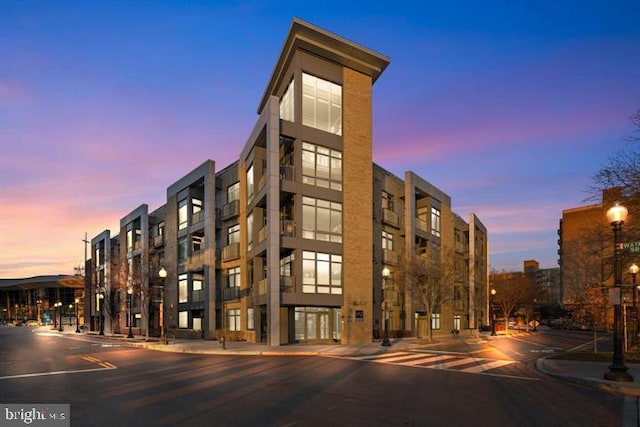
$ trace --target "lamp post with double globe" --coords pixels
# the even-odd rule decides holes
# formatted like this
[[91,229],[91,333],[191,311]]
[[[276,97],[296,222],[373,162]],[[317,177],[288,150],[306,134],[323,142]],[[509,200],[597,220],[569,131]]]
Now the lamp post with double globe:
[[383,283],[383,300],[382,304],[383,306],[384,326],[382,346],[391,346],[389,339],[389,317],[388,302],[385,297],[386,295],[387,281],[390,275],[390,271],[388,267],[385,266],[382,271]]
[[57,304],[59,311],[59,329],[57,329],[61,332],[63,332],[62,315],[62,308],[63,304],[64,303],[60,302],[55,303]]
[[129,325],[127,338],[134,338],[132,331],[133,311],[133,289],[130,285],[127,290],[127,292],[129,296]]
[[75,309],[76,331],[74,332],[79,333],[80,333],[79,326],[79,308],[78,308],[80,300],[79,298],[75,298]]
[[622,296],[622,276],[620,242],[620,233],[623,225],[627,217],[628,212],[627,208],[616,202],[616,204],[607,211],[606,216],[612,228],[614,236],[613,268],[614,272],[614,286],[618,291],[618,295],[614,302],[614,348],[612,364],[609,367],[609,371],[604,373],[604,379],[619,382],[629,382],[633,381],[633,377],[627,372],[628,368],[624,365],[623,340],[623,335]]
[[494,302],[494,298],[496,294],[496,289],[491,289],[490,294],[490,303],[491,319],[490,317],[491,325],[491,336],[496,336],[496,330],[495,319],[496,321],[495,311],[493,306]]
[[160,342],[163,344],[167,344],[167,340],[165,323],[164,302],[164,290],[165,280],[168,274],[165,268],[161,267],[158,273],[163,282],[160,289],[161,293],[160,298],[160,321],[161,331]]

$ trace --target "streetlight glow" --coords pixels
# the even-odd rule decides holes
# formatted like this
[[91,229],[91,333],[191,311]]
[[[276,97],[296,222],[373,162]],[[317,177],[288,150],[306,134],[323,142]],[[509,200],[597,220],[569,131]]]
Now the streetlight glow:
[[608,209],[606,215],[607,219],[611,225],[622,225],[626,220],[628,213],[628,209],[617,201],[614,206]]

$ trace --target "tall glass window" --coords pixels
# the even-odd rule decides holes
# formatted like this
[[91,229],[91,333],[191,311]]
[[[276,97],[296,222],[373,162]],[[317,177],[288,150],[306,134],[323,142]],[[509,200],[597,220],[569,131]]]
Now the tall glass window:
[[236,182],[228,187],[227,190],[227,203],[230,203],[240,198],[239,189],[239,182]]
[[342,294],[342,256],[338,255],[303,251],[303,292],[306,293]]
[[382,248],[385,249],[392,251],[394,246],[393,241],[393,234],[390,233],[383,230],[382,233]]
[[180,311],[178,314],[178,327],[182,329],[184,329],[188,328],[188,312],[186,311]]
[[254,236],[253,237],[254,219],[254,215],[252,211],[247,217],[247,246],[249,250],[252,248],[253,244]]
[[[204,291],[203,286],[204,280],[204,276],[200,274],[193,274],[192,279],[192,301],[199,302],[204,300]],[[195,327],[195,317],[194,320],[194,329]]]
[[280,101],[280,118],[294,123],[294,79],[289,84],[282,97]]
[[432,313],[431,318],[431,326],[432,330],[437,330],[441,329],[441,318],[440,313]]
[[240,267],[236,267],[228,269],[228,287],[231,288],[239,288],[241,285]]
[[330,149],[305,142],[303,142],[302,151],[302,163],[303,183],[338,190],[342,190],[342,152]]
[[239,243],[240,241],[240,228],[239,224],[237,224],[232,226],[227,229],[228,237],[228,244],[230,245],[234,243]]
[[178,302],[180,303],[184,303],[188,302],[188,275],[186,274],[181,274],[178,278]]
[[321,240],[342,243],[342,205],[341,203],[307,197],[303,197],[303,238]]
[[303,102],[302,106],[303,112],[303,124],[312,127],[339,135],[342,135],[342,88],[341,86],[305,73],[302,74],[303,92],[302,96]]
[[253,196],[254,190],[254,169],[253,164],[252,164],[247,171],[246,175],[247,181],[247,202],[248,204]]
[[181,230],[187,227],[188,225],[188,203],[187,199],[182,199],[184,200],[179,201],[178,208],[178,229]]
[[240,309],[229,309],[228,312],[228,327],[229,331],[240,331],[241,329]]
[[441,228],[440,217],[441,214],[439,209],[432,207],[431,210],[431,233],[434,235],[439,237]]
[[178,261],[181,265],[182,264],[187,260],[188,256],[188,240],[186,236],[184,236],[178,240]]
[[253,307],[249,307],[248,309],[247,307],[247,329],[249,330],[253,330],[255,329],[254,322],[254,309]]
[[130,251],[134,250],[133,249],[133,231],[132,229],[128,229],[126,233],[127,246],[127,250]]
[[285,256],[280,259],[280,277],[292,277],[294,269],[293,265],[294,263],[294,254],[292,251],[289,255]]
[[192,212],[194,215],[198,213],[202,210],[203,205],[203,201],[200,199],[196,198],[192,198],[191,200],[192,206]]

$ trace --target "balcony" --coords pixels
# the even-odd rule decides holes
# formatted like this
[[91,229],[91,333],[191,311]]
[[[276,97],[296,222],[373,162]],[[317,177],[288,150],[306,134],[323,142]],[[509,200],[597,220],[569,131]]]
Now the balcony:
[[267,294],[267,279],[265,278],[258,281],[258,287],[257,285],[258,292],[258,296]]
[[294,221],[290,220],[281,220],[280,223],[280,230],[281,236],[288,237],[294,237],[295,235],[295,225]]
[[428,223],[426,220],[419,218],[416,217],[416,228],[426,233],[430,232],[429,231]]
[[266,239],[267,231],[267,227],[265,226],[258,231],[257,242],[258,244],[265,240]]
[[224,205],[222,209],[222,220],[226,220],[230,218],[235,217],[239,215],[239,201],[240,200],[236,199]]
[[201,222],[204,220],[204,212],[205,211],[201,210],[192,215],[191,221],[191,225],[200,223]]
[[160,236],[158,236],[154,237],[154,242],[153,240],[154,247],[159,247],[164,245],[164,236],[162,235]]
[[263,171],[263,175],[258,180],[256,192],[258,192],[264,188],[266,184],[266,171]]
[[383,262],[386,264],[393,265],[397,265],[398,263],[398,254],[391,250],[387,249],[383,249]]
[[290,181],[294,181],[295,177],[295,170],[293,165],[280,165],[280,180],[285,181],[283,180]]
[[232,287],[228,288],[223,288],[223,296],[222,294],[223,301],[228,301],[239,300],[241,295],[240,288],[238,287]]
[[383,222],[394,227],[399,228],[399,217],[397,213],[391,209],[383,208]]
[[291,276],[287,277],[281,277],[280,280],[280,292],[287,293],[294,293],[295,291],[295,277]]
[[233,243],[226,246],[222,249],[222,253],[221,257],[222,261],[227,261],[239,258],[240,256],[240,244],[238,243]]
[[200,251],[193,252],[191,256],[187,260],[184,268],[188,271],[202,270],[204,266],[204,250],[198,250]]

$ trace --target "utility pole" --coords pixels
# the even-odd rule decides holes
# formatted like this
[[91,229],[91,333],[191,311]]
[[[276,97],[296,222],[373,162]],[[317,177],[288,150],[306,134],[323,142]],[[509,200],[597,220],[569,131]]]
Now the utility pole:
[[[82,242],[84,243],[84,263],[83,267],[84,273],[84,280],[85,306],[86,308],[86,293],[89,288],[89,319],[92,320],[91,314],[92,312],[92,300],[93,300],[90,287],[88,286],[86,266],[87,262],[87,247],[90,242],[88,241],[87,237],[87,233],[85,232],[84,240],[83,238]],[[84,315],[84,324],[86,329],[87,321],[87,314],[85,310]],[[90,330],[92,329],[90,326]]]

